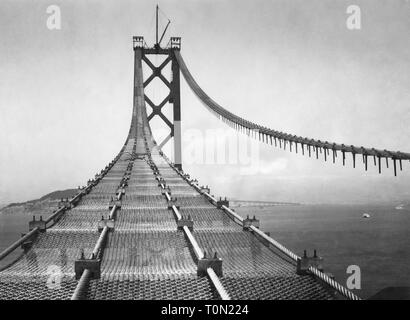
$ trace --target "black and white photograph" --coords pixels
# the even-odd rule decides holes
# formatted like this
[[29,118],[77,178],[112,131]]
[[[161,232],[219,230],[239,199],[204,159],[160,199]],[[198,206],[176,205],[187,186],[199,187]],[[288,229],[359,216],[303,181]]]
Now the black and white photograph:
[[253,315],[258,305],[275,309],[275,300],[353,300],[410,300],[410,0],[401,0],[81,0],[0,0],[0,302],[28,300],[129,300],[136,304],[151,301],[150,315],[155,318],[191,318],[229,315],[233,318]]

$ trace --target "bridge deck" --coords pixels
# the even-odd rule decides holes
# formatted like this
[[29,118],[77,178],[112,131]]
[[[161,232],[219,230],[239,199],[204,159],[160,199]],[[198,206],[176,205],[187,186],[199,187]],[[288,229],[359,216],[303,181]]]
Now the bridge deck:
[[[313,275],[297,275],[295,262],[276,249],[265,245],[252,232],[246,231],[223,210],[219,209],[187,181],[162,155],[153,138],[147,120],[143,96],[141,56],[137,49],[136,54],[135,97],[133,117],[129,136],[115,163],[91,190],[74,208],[67,210],[57,222],[44,233],[40,233],[29,250],[15,263],[0,273],[0,299],[70,299],[79,283],[75,278],[74,263],[83,250],[86,257],[90,255],[99,238],[98,221],[109,216],[108,203],[114,197],[131,162],[132,168],[121,206],[115,216],[115,230],[109,232],[103,249],[97,253],[101,261],[101,277],[89,281],[83,298],[90,299],[221,299],[220,294],[210,276],[197,276],[197,258],[184,231],[176,229],[176,219],[164,196],[148,160],[153,162],[177,201],[181,216],[190,216],[194,222],[192,234],[201,249],[212,255],[216,252],[223,260],[223,275],[219,279],[231,299],[335,299],[334,291]],[[49,266],[58,266],[62,276],[60,285],[52,285]],[[145,158],[132,157],[135,153]]]

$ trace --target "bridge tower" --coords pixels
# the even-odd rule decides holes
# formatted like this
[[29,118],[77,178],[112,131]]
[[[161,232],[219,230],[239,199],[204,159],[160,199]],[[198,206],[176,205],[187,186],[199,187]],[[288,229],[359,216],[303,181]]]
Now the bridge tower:
[[[174,140],[174,163],[177,168],[182,169],[181,129],[180,78],[180,68],[175,55],[175,51],[179,51],[181,47],[181,37],[171,37],[169,42],[165,47],[161,47],[160,43],[165,33],[166,28],[159,41],[157,33],[157,43],[152,47],[148,47],[142,36],[137,36],[133,37],[133,44],[134,54],[140,51],[142,59],[147,65],[151,69],[152,73],[147,77],[143,84],[144,89],[154,78],[158,77],[169,89],[169,94],[157,105],[145,94],[145,102],[152,108],[152,112],[148,116],[148,121],[150,121],[156,116],[160,117],[170,130],[168,136],[158,145],[161,149],[172,137]],[[162,109],[168,101],[172,105],[173,111],[173,119],[169,119],[162,113]],[[172,74],[171,82],[166,79],[162,73],[162,71],[170,62]],[[154,55],[160,55],[165,56],[165,59],[158,67],[149,58]],[[134,93],[134,101],[135,99],[135,91]]]

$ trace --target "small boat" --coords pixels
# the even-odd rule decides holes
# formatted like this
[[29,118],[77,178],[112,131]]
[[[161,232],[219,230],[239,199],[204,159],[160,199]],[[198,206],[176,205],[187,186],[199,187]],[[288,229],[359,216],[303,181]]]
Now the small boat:
[[370,214],[368,213],[363,213],[362,217],[365,218],[370,218]]
[[394,208],[397,210],[403,210],[404,209],[404,205],[402,204],[399,205]]

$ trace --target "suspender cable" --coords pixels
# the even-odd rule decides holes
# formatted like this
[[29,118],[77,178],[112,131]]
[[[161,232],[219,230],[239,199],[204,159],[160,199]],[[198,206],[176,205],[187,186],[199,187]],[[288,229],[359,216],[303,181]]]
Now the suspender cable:
[[[341,151],[343,155],[343,165],[345,162],[345,152],[352,153],[353,166],[355,167],[355,154],[361,154],[366,156],[372,156],[386,159],[386,166],[388,169],[388,159],[393,159],[394,174],[397,175],[397,169],[395,164],[395,160],[410,160],[410,153],[397,152],[370,148],[359,147],[351,145],[349,146],[342,144],[332,143],[325,141],[311,139],[294,135],[291,135],[276,131],[246,120],[232,113],[218,104],[205,93],[194,79],[187,67],[183,59],[179,50],[175,50],[174,52],[182,73],[189,86],[205,106],[219,117],[226,121],[244,126],[248,132],[252,133],[256,131],[260,134],[251,136],[262,138],[264,135],[279,139],[279,146],[281,149],[283,143],[285,149],[287,142],[291,143],[293,142],[308,146],[309,158],[311,155],[310,147],[313,147],[317,158],[319,150],[322,154],[322,149],[326,152],[333,151],[331,152]],[[368,163],[364,162],[366,168]],[[325,153],[325,157],[329,154]]]

